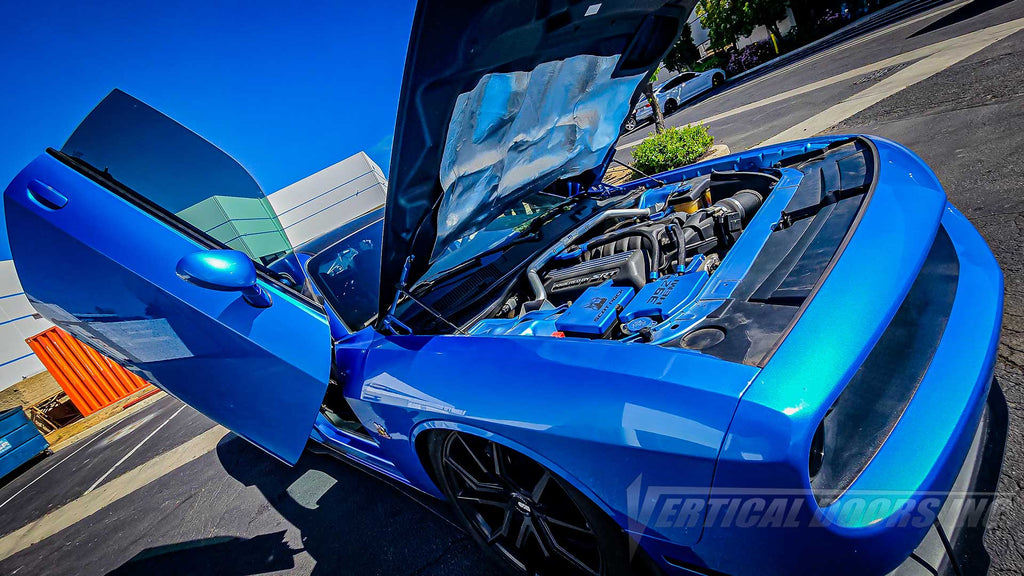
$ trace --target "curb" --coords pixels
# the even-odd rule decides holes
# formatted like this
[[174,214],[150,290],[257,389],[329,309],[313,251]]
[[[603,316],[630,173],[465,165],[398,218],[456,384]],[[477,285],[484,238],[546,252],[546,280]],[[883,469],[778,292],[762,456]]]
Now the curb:
[[[953,0],[903,0],[870,14],[868,14],[836,31],[811,43],[784,54],[779,55],[775,58],[729,78],[730,83],[742,80],[786,66],[815,53],[835,46],[845,41],[880,28],[903,18],[912,16]],[[901,14],[899,18],[885,22],[886,18],[901,10],[906,10],[906,14]]]
[[712,146],[712,148],[701,157],[696,160],[693,164],[699,163],[705,161],[710,160],[729,155],[731,151],[728,145],[722,144],[717,144]]
[[[618,166],[607,170],[603,183],[615,186],[625,184],[634,179],[636,174],[630,169],[622,166]],[[715,144],[700,157],[688,165],[694,164],[728,155],[731,153],[730,148],[724,144]]]

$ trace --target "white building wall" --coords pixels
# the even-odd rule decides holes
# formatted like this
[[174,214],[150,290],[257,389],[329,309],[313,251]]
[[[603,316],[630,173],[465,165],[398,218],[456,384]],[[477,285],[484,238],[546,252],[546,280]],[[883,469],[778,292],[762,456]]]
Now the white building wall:
[[381,169],[362,151],[348,158],[269,195],[269,199],[292,246],[296,246],[336,228],[354,218],[382,205],[385,199],[387,182]]
[[37,314],[25,295],[17,276],[12,260],[0,261],[0,390],[5,389],[27,377],[43,371],[44,367],[26,343],[26,339],[52,327],[51,323]]

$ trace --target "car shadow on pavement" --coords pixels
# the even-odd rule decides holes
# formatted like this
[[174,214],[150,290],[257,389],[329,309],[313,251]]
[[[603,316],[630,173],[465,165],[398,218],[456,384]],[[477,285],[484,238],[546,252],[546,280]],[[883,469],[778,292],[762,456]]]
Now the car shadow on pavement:
[[[243,576],[294,569],[296,573],[331,574],[489,574],[494,568],[465,534],[393,487],[336,459],[307,452],[293,468],[278,462],[240,438],[230,435],[217,446],[217,456],[228,474],[246,487],[256,487],[258,496],[245,487],[241,513],[245,517],[244,528],[225,526],[216,530],[243,535],[199,539],[145,549],[107,576],[154,576],[174,574]],[[300,534],[301,543],[287,536],[293,526]],[[314,560],[298,557],[304,552]]]
[[295,567],[294,556],[298,551],[291,548],[285,540],[285,530],[249,538],[227,537],[217,537],[197,540],[146,549],[118,568],[110,572],[106,576],[152,576],[170,574],[241,576],[291,569]]

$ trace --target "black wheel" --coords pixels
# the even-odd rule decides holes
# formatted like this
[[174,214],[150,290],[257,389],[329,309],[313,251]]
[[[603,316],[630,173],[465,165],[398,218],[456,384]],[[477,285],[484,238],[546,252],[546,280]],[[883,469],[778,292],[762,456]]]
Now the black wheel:
[[665,103],[664,110],[665,115],[669,115],[676,111],[678,106],[675,100],[669,100]]
[[631,574],[627,537],[621,529],[579,491],[538,463],[515,451],[483,438],[456,432],[433,435],[430,439],[430,457],[442,489],[453,504],[458,517],[473,537],[513,574],[533,576],[564,575],[617,576]]
[[627,132],[636,129],[637,125],[637,121],[634,115],[631,114],[625,121],[624,128]]
[[715,74],[713,77],[713,85],[714,87],[718,87],[724,84],[725,80],[724,76],[721,74]]

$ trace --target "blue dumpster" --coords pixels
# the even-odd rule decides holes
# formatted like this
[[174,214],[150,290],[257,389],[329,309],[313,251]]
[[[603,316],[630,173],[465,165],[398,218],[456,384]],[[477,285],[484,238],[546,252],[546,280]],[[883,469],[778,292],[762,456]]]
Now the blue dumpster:
[[14,408],[0,413],[0,479],[49,448],[49,444],[36,427],[27,417],[21,408]]

